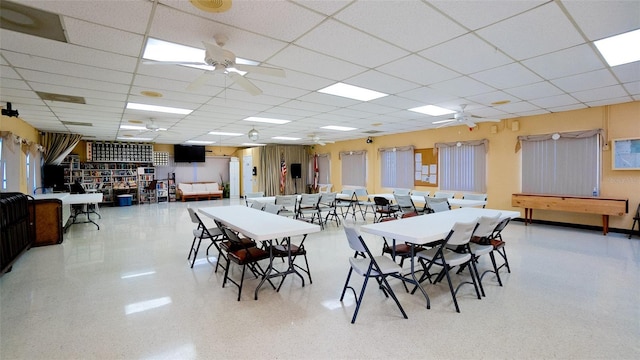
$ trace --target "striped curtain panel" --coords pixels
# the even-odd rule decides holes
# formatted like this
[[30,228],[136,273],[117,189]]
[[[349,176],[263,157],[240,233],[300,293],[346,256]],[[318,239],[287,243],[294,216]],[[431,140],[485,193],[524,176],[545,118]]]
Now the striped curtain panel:
[[59,165],[64,159],[75,147],[79,142],[82,136],[78,134],[54,133],[41,133],[40,138],[40,142],[44,148],[44,163],[48,165]]

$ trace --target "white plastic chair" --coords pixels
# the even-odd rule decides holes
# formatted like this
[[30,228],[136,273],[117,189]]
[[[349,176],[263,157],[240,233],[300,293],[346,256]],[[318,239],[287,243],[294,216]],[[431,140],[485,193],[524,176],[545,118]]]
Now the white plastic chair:
[[[345,293],[348,288],[352,290],[356,301],[356,307],[352,318],[351,323],[355,323],[356,319],[365,291],[369,278],[376,278],[380,288],[388,299],[390,295],[406,320],[407,316],[401,305],[387,280],[387,276],[393,276],[400,277],[402,268],[391,259],[383,255],[377,256],[373,256],[362,238],[356,229],[349,224],[345,223],[344,229],[350,248],[355,251],[354,257],[348,258],[351,266],[339,301],[343,301]],[[349,283],[351,276],[354,271],[359,275],[364,277],[364,281],[358,297],[355,290]],[[359,254],[364,254],[366,258],[359,258],[355,256]]]

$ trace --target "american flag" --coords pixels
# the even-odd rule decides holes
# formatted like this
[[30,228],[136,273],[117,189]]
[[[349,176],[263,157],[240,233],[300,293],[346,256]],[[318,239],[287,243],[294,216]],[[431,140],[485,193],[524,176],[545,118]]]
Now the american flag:
[[314,190],[318,190],[319,173],[318,158],[317,152],[314,156]]
[[287,172],[287,167],[285,162],[283,158],[281,161],[280,167],[281,169],[280,186],[280,190],[281,194],[284,194],[285,188],[285,184]]

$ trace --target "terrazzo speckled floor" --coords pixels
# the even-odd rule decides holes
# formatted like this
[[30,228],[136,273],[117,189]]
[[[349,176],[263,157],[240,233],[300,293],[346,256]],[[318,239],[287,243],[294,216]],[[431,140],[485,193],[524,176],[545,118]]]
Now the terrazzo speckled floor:
[[[390,281],[409,318],[403,319],[394,304],[373,286],[369,286],[355,326],[349,323],[355,306],[350,295],[341,303],[338,298],[348,270],[349,250],[343,230],[334,224],[305,240],[314,283],[301,288],[299,279],[288,277],[279,294],[268,287],[262,288],[258,302],[252,296],[257,281],[248,276],[241,302],[236,301],[237,287],[222,287],[223,271],[214,272],[215,257],[205,258],[203,249],[193,270],[186,261],[193,227],[185,207],[225,206],[230,200],[170,203],[101,209],[100,231],[90,224],[73,225],[61,245],[33,248],[23,255],[10,272],[0,278],[0,359],[410,359],[421,358],[444,359],[588,359],[640,359],[640,239],[628,240],[625,235],[612,233],[605,237],[602,233],[512,222],[504,232],[512,273],[502,272],[504,286],[500,288],[491,276],[484,279],[486,297],[478,301],[469,285],[459,291],[460,314],[455,312],[446,283],[425,286],[433,302],[427,311],[423,296],[407,294],[397,280]],[[382,240],[365,234],[372,248],[378,249]],[[480,259],[480,269],[488,267],[488,259]]]

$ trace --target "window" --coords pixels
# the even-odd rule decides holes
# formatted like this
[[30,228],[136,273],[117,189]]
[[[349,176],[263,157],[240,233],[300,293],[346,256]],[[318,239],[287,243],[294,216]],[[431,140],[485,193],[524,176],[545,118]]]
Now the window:
[[342,186],[353,186],[366,187],[366,151],[350,151],[348,152],[341,152],[340,156],[342,163]]
[[381,183],[383,187],[394,188],[406,188],[410,189],[414,187],[414,158],[413,147],[406,147],[401,149],[397,148],[389,149],[381,149],[381,174],[382,176]]
[[600,152],[599,147],[599,130],[592,131],[518,137],[522,145],[522,192],[528,193],[551,194],[561,194],[583,196],[592,196],[594,189],[598,192],[599,186]]
[[439,151],[440,175],[440,188],[443,190],[466,191],[484,193],[486,192],[486,156],[487,140],[482,140],[478,141],[472,141],[452,143],[441,143],[435,144]]

